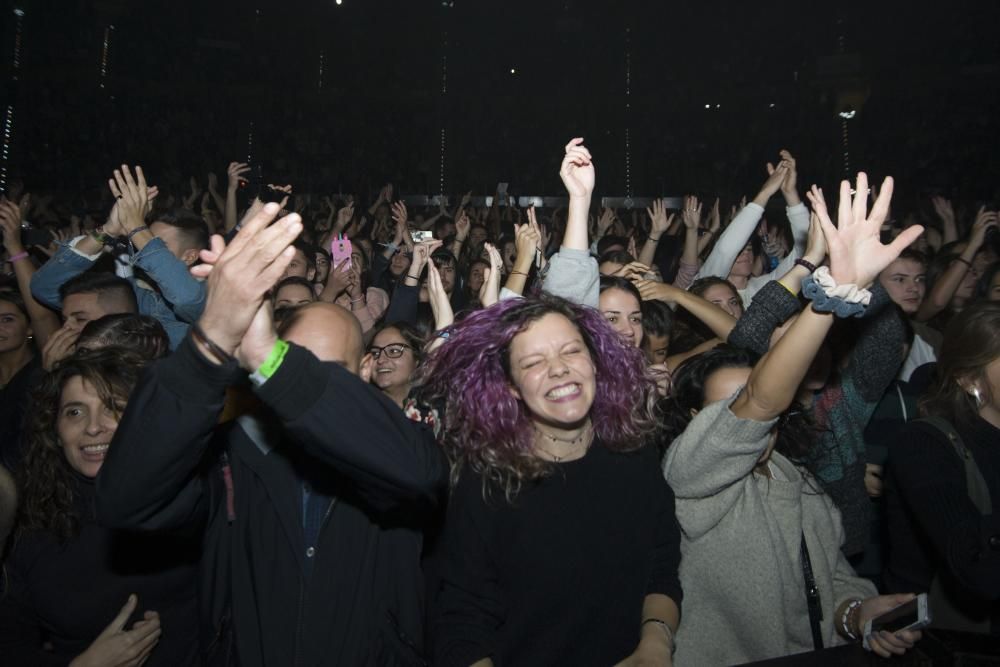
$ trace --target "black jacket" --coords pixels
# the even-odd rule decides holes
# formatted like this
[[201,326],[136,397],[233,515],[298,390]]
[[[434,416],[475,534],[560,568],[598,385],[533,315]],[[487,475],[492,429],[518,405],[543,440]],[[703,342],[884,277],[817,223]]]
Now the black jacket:
[[[197,593],[198,560],[201,553],[200,539],[176,534],[146,535],[102,528],[94,519],[94,481],[74,473],[74,510],[79,522],[79,532],[65,543],[49,532],[33,531],[16,535],[0,581],[0,663],[6,667],[63,667],[86,649],[117,616],[130,594],[137,594],[139,605],[127,624],[130,628],[148,610],[158,611],[164,633],[145,664],[149,667],[168,667],[196,664],[198,652]],[[43,643],[51,644],[51,650],[43,650]]]
[[[206,361],[187,338],[173,355],[150,368],[133,393],[98,482],[98,514],[109,525],[155,530],[203,522],[206,530],[202,578],[203,641],[209,662],[254,667],[269,665],[409,665],[422,663],[421,526],[446,486],[448,466],[430,431],[409,421],[397,407],[374,388],[336,364],[319,362],[310,352],[293,345],[276,373],[255,392],[266,408],[261,419],[216,428],[226,386],[240,375],[234,363],[220,368]],[[336,496],[320,532],[310,578],[306,579],[301,487],[303,480]]]

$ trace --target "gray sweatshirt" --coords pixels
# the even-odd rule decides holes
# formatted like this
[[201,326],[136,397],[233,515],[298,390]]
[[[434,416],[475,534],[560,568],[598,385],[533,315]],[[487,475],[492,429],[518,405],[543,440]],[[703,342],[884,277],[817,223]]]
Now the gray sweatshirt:
[[843,537],[840,516],[831,500],[789,460],[776,452],[771,455],[770,466],[774,480],[753,472],[767,446],[774,422],[763,423],[737,418],[729,409],[732,399],[705,406],[670,447],[663,465],[665,475],[676,496],[677,516],[682,530],[680,578],[685,594],[684,614],[677,636],[677,650],[673,664],[678,667],[731,665],[813,650],[800,553],[800,539],[804,533],[823,611],[821,627],[825,647],[844,643],[836,631],[835,611],[845,600],[871,597],[877,593],[870,581],[857,577],[839,549]]

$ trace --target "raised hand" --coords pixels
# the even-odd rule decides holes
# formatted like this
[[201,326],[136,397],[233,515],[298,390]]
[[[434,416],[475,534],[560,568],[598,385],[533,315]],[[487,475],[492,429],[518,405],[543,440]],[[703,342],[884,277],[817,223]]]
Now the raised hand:
[[931,198],[932,205],[935,211],[942,221],[946,223],[955,224],[956,219],[951,201],[941,196],[935,196]]
[[406,226],[408,222],[408,211],[404,202],[399,201],[391,204],[391,215],[396,224]]
[[776,166],[769,162],[766,166],[768,174],[768,178],[763,185],[761,189],[761,194],[767,194],[768,198],[772,196],[778,192],[788,174],[789,166],[783,159]]
[[923,233],[923,226],[915,225],[906,229],[890,245],[883,245],[880,240],[880,228],[887,216],[893,190],[893,181],[891,177],[886,178],[870,213],[867,212],[868,183],[867,174],[858,173],[855,194],[852,199],[850,182],[841,181],[837,226],[831,221],[821,189],[814,185],[807,195],[822,226],[828,248],[831,275],[838,284],[854,284],[863,289],[872,284],[877,275]]
[[682,213],[682,220],[688,232],[692,232],[697,233],[702,217],[702,205],[696,196],[691,195],[684,198]]
[[614,210],[610,208],[603,208],[597,223],[597,235],[599,238],[605,236],[614,223],[615,223],[616,217]]
[[456,240],[459,241],[464,242],[467,238],[471,228],[471,222],[467,214],[463,210],[461,214],[455,222],[456,228]]
[[137,598],[133,593],[119,613],[86,650],[71,661],[70,667],[137,667],[145,662],[159,641],[162,632],[158,613],[151,611],[145,611],[143,620],[135,622],[131,629],[126,630],[126,625],[137,605]]
[[[408,272],[408,276],[416,276],[419,277],[425,265],[430,262],[430,258],[434,251],[441,247],[443,241],[436,239],[427,240],[413,245],[411,265]],[[411,279],[408,277],[407,282]]]
[[2,241],[7,250],[10,255],[20,254],[24,249],[21,237],[21,218],[19,208],[17,205],[5,198],[0,198],[0,232],[2,232]]
[[347,204],[338,211],[333,229],[333,233],[341,233],[352,219],[354,214],[354,207],[353,203]]
[[781,163],[785,165],[787,169],[784,178],[781,183],[780,188],[782,193],[789,205],[794,205],[801,202],[797,189],[797,174],[796,161],[789,151],[783,149],[780,151]]
[[484,308],[499,302],[500,280],[504,266],[502,257],[498,249],[490,243],[485,243],[484,247],[489,256],[490,267],[484,271],[484,280],[479,292],[479,299]]
[[155,195],[147,185],[143,171],[140,166],[135,166],[135,178],[127,165],[122,165],[121,170],[115,169],[113,178],[108,181],[111,192],[118,200],[112,211],[110,218],[116,222],[122,231],[127,233],[144,225],[145,217],[150,209],[151,194]]
[[659,239],[670,227],[673,222],[674,218],[672,214],[668,216],[664,199],[654,199],[651,207],[646,209],[647,214],[650,218],[651,222],[651,231],[650,236],[654,239]]
[[242,175],[250,172],[250,166],[244,162],[230,162],[228,167],[226,169],[226,175],[229,179],[229,189],[234,191],[239,189],[240,185],[240,181],[247,181]]
[[979,210],[975,221],[970,232],[969,239],[969,246],[977,249],[981,247],[985,241],[986,234],[989,229],[997,227],[998,221],[998,213],[994,211],[989,211],[983,206]]
[[592,195],[595,184],[596,175],[590,152],[584,147],[582,138],[574,138],[565,146],[565,153],[560,170],[560,176],[571,198],[584,198]]
[[431,262],[428,266],[427,278],[426,282],[429,302],[435,322],[435,329],[439,331],[451,325],[454,321],[453,310],[436,266]]
[[233,354],[257,313],[267,293],[284,273],[295,252],[291,245],[303,229],[300,216],[291,214],[271,224],[280,211],[279,205],[270,202],[244,224],[242,228],[227,247],[220,236],[212,236],[212,251],[202,251],[201,258],[205,263],[191,268],[192,275],[207,277],[207,294],[205,307],[199,323],[206,336],[228,354]]
[[720,204],[719,198],[716,198],[709,214],[708,223],[708,229],[715,234],[721,227]]
[[515,250],[517,258],[527,257],[534,258],[540,246],[541,240],[541,235],[538,228],[537,223],[532,224],[533,213],[529,213],[529,223],[522,225],[514,224],[515,234]]

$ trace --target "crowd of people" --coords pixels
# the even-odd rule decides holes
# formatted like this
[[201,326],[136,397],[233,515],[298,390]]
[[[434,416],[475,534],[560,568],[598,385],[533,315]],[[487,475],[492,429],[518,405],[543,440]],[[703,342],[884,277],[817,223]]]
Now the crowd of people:
[[921,641],[920,628],[866,631],[870,621],[927,592],[934,627],[1000,634],[1000,530],[990,502],[1000,494],[1000,222],[997,211],[968,209],[936,196],[932,225],[892,207],[894,180],[842,182],[835,201],[799,182],[796,158],[784,149],[762,167],[760,188],[732,207],[688,195],[677,211],[658,199],[644,212],[595,208],[596,162],[580,138],[567,143],[559,174],[569,202],[562,209],[519,209],[501,195],[479,208],[468,193],[453,207],[410,211],[388,183],[373,201],[299,193],[293,185],[256,183],[250,166],[237,162],[180,192],[161,192],[140,166],[121,165],[108,179],[109,213],[76,213],[16,185],[0,203],[5,275],[0,290],[0,651],[10,665],[689,665],[740,664],[858,642],[883,658],[904,653]]

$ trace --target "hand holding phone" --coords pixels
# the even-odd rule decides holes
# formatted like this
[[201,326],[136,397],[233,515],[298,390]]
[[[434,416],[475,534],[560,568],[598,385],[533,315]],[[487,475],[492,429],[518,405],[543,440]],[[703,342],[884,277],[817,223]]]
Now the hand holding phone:
[[352,268],[352,245],[350,240],[342,234],[338,234],[331,241],[331,246],[330,250],[333,267],[340,267],[346,260],[346,269]]
[[[907,631],[917,631],[929,625],[932,621],[926,592],[910,600],[895,606],[873,618],[869,618],[863,628],[863,644],[865,649],[881,653],[872,645],[871,640],[873,636],[877,636],[881,630],[894,635]],[[885,598],[891,596],[879,596]]]

